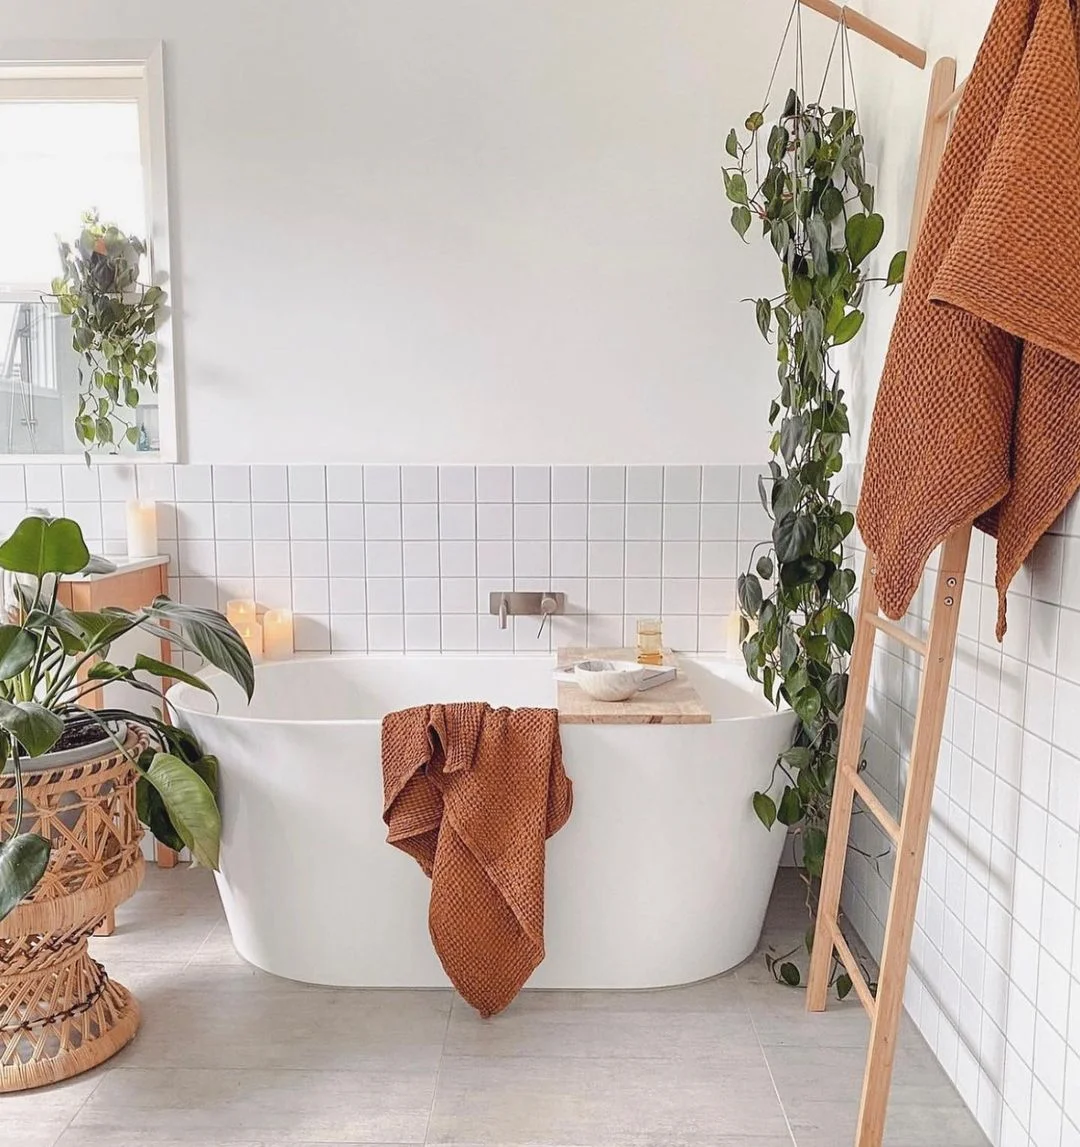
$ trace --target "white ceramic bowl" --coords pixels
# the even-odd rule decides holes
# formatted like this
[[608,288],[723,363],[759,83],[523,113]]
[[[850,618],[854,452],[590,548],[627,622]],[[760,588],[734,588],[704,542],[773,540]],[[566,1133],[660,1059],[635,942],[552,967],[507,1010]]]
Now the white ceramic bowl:
[[579,662],[574,666],[574,679],[586,693],[594,699],[606,702],[618,702],[627,700],[638,693],[647,668],[634,662],[598,660]]

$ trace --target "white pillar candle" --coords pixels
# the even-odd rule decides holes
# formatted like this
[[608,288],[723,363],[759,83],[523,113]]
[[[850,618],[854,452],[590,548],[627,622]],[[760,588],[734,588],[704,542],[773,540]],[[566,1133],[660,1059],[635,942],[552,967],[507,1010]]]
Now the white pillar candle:
[[253,659],[261,658],[263,654],[263,633],[261,625],[257,621],[235,626],[238,632]]
[[289,657],[293,651],[293,634],[292,613],[287,610],[268,610],[264,616],[263,623],[263,644],[264,654],[267,659],[280,659]]
[[127,548],[128,557],[137,558],[153,557],[158,555],[157,511],[155,501],[132,500],[126,504]]
[[226,609],[226,618],[232,626],[239,630],[241,626],[254,624],[257,620],[257,609],[255,601],[243,599],[228,601]]

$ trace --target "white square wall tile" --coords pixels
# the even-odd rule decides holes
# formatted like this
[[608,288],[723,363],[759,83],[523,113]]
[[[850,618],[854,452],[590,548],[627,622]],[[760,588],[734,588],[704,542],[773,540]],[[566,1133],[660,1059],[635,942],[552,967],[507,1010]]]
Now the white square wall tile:
[[476,481],[475,468],[471,466],[454,465],[439,467],[439,500],[444,503],[474,503],[476,499]]
[[664,470],[664,501],[668,503],[698,503],[701,498],[701,466],[666,466]]
[[289,507],[290,525],[290,535],[293,539],[306,540],[327,539],[327,508],[325,502],[292,502]]
[[440,536],[439,519],[439,506],[435,503],[404,503],[401,509],[403,538],[407,540],[435,540]]
[[292,585],[290,576],[261,576],[257,573],[254,580],[254,599],[260,608],[265,610],[272,609],[291,609],[292,593]]
[[676,504],[668,504],[664,505],[663,528],[664,541],[696,541],[700,536],[700,505],[696,503]]
[[[108,463],[99,467],[99,480],[102,499],[114,501],[126,501],[135,497],[137,485],[134,466],[127,464],[116,464]],[[51,467],[47,469],[59,471],[59,467]],[[31,474],[28,469],[28,483]]]
[[629,466],[626,472],[626,502],[658,503],[663,501],[664,470],[662,466]]
[[443,651],[461,651],[470,652],[477,649],[478,641],[478,620],[475,615],[451,614],[444,614],[441,620],[441,647]]
[[705,541],[736,541],[739,536],[738,526],[739,508],[736,504],[701,504],[701,538]]
[[333,614],[364,613],[367,607],[366,580],[361,576],[345,578],[333,576],[330,580],[330,609]]
[[220,539],[250,539],[252,535],[252,522],[251,503],[246,502],[218,502],[214,503],[215,523],[215,536]]
[[[64,464],[62,468],[62,492],[65,501],[87,502],[100,500],[99,468],[82,464]],[[18,493],[17,498],[8,498],[5,493],[0,500],[23,500],[24,496],[22,468],[3,466],[0,470],[0,476],[12,476],[17,469],[17,482],[11,482],[11,494],[17,487]]]
[[662,554],[660,541],[629,541],[625,542],[625,572],[627,577],[660,577],[662,570]]
[[364,498],[363,466],[358,464],[337,464],[326,466],[326,497],[328,502],[362,502]]
[[251,496],[253,502],[287,502],[289,494],[288,469],[283,465],[255,465],[250,468]]
[[551,559],[551,573],[553,578],[569,577],[584,578],[587,574],[587,543],[583,541],[560,541],[552,542]]
[[730,466],[711,465],[703,467],[702,482],[702,501],[708,503],[737,503],[739,499],[739,466]]
[[406,616],[404,620],[405,638],[405,647],[407,651],[438,651],[441,647],[441,625],[440,618],[436,615],[415,614]]
[[467,577],[445,577],[441,579],[440,592],[441,610],[443,614],[475,614],[477,610],[477,582],[475,578]]
[[623,577],[625,572],[625,561],[624,546],[622,542],[599,540],[588,542],[588,577]]
[[177,501],[202,501],[209,502],[213,500],[213,492],[211,468],[205,465],[180,465],[175,468],[174,475]]
[[[252,508],[253,536],[261,540],[277,540],[289,538],[289,506],[285,503],[253,503]],[[178,524],[182,519],[181,504],[178,504]],[[181,526],[180,536],[184,537]]]
[[232,465],[214,465],[212,469],[213,494],[215,502],[248,502],[251,497],[250,473],[248,466]]
[[215,543],[211,540],[192,540],[182,539],[179,543],[179,567],[181,579],[192,578],[213,578],[217,573]]
[[215,535],[215,517],[213,504],[209,502],[178,502],[176,506],[177,535],[181,540],[212,539]]
[[553,505],[551,509],[551,535],[553,539],[569,541],[584,541],[588,535],[588,506],[583,503],[562,503]]
[[445,577],[468,577],[476,575],[476,544],[472,541],[445,540],[439,543],[439,559],[441,575]]
[[674,577],[685,578],[697,577],[699,573],[701,546],[698,542],[674,541],[663,543],[663,576],[670,578]]
[[289,542],[280,540],[255,541],[253,546],[254,558],[254,570],[256,577],[270,577],[275,578],[291,576],[291,554]]
[[513,543],[515,584],[520,578],[545,578],[550,576],[550,542],[524,540]]
[[626,478],[626,471],[624,467],[612,466],[591,466],[589,470],[589,502],[625,502]]
[[326,614],[308,615],[297,613],[294,617],[294,647],[297,652],[323,652],[330,650],[330,619]]
[[366,652],[368,648],[367,619],[365,615],[348,615],[332,614],[330,620],[330,632],[331,646],[334,652]]
[[329,580],[324,577],[293,577],[292,585],[293,610],[298,613],[317,614],[327,613],[329,607]]
[[406,577],[439,577],[439,541],[410,541],[404,543],[402,547],[404,573]]
[[509,466],[479,466],[476,470],[476,501],[483,503],[513,502],[514,489],[513,468]]
[[520,540],[547,540],[550,536],[550,505],[546,502],[542,504],[514,504],[514,538]]
[[[362,503],[348,502],[331,502],[326,506],[328,535],[331,540],[346,541],[362,541],[365,537],[365,507]],[[397,508],[393,506],[393,511],[397,513]],[[380,513],[377,507],[376,514]]]
[[[355,540],[330,540],[328,549],[330,577],[364,577],[366,570],[366,550],[363,542]],[[400,548],[391,543],[374,543],[393,547],[396,551],[396,569],[392,572],[400,574]]]
[[[24,466],[17,464],[2,464],[0,468],[0,502],[8,502],[26,504],[26,488]],[[93,469],[95,487],[94,498],[99,496],[96,488],[97,476]],[[85,471],[85,466],[76,466],[70,468]]]
[[624,580],[620,578],[601,578],[591,577],[587,584],[587,606],[590,614],[621,614],[624,610]]
[[294,502],[325,503],[326,499],[326,490],[325,467],[317,465],[290,465],[288,469],[289,501]]
[[[35,463],[25,467],[26,500],[28,507],[47,507],[60,505],[63,500],[63,488],[61,467],[58,465]],[[129,495],[124,495],[120,500],[125,500]]]
[[401,508],[399,503],[390,504],[367,502],[365,506],[365,534],[368,540],[398,540],[402,538],[401,515]]
[[253,549],[251,541],[219,540],[216,544],[216,573],[222,577],[252,577],[254,573],[253,560]]
[[474,540],[477,535],[477,507],[472,503],[449,504],[445,503],[438,507],[438,516],[439,538],[446,540]]
[[661,605],[661,582],[659,578],[636,578],[628,577],[625,582],[625,609],[627,613],[636,616],[659,616]]
[[701,547],[701,561],[700,574],[704,577],[732,578],[738,575],[738,548],[735,542],[702,542]]
[[684,615],[697,614],[699,586],[697,578],[665,578],[662,583],[662,604],[661,609],[664,616],[675,614]]
[[410,465],[401,467],[401,482],[402,502],[437,502],[439,498],[438,467],[429,465]]
[[438,578],[411,578],[407,577],[404,581],[404,602],[406,614],[427,613],[438,614],[440,610],[440,583]]
[[511,541],[514,535],[514,507],[509,503],[483,503],[476,506],[477,538],[487,541]]
[[536,503],[549,503],[551,499],[551,471],[549,467],[535,466],[516,466],[513,471],[514,487],[513,493],[515,502]]
[[514,573],[514,543],[510,541],[494,541],[480,540],[476,544],[477,562],[477,574],[481,577],[512,578]]
[[582,503],[588,501],[588,468],[584,466],[555,466],[551,472],[551,501],[558,503]]
[[404,628],[402,614],[368,614],[368,647],[371,652],[402,652],[404,648]]
[[588,536],[590,541],[622,541],[625,535],[625,507],[621,504],[601,504],[591,504],[588,509]]
[[628,540],[641,541],[654,541],[662,538],[663,520],[663,506],[657,501],[656,503],[628,503],[625,508],[626,514],[625,535]]
[[698,630],[698,621],[696,616],[675,616],[663,615],[663,637],[665,644],[674,650],[691,652],[697,650]]
[[371,614],[383,614],[402,613],[404,606],[404,581],[400,577],[396,578],[368,577],[366,587],[367,611]]
[[400,466],[391,465],[365,465],[363,469],[364,497],[366,503],[399,502],[401,498]]
[[296,578],[324,578],[328,576],[328,553],[326,540],[293,540],[290,546],[292,575]]
[[175,486],[173,465],[166,463],[149,463],[138,466],[136,471],[138,495],[140,499],[161,502],[172,502],[175,498]]

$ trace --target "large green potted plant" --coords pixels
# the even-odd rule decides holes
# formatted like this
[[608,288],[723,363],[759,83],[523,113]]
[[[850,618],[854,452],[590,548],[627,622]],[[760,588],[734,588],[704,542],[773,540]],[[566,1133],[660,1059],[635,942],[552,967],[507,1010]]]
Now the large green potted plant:
[[[771,453],[767,476],[758,480],[761,503],[772,521],[771,539],[738,581],[746,667],[771,701],[788,703],[800,719],[793,744],[778,758],[770,791],[754,794],[754,810],[767,828],[778,820],[797,833],[811,913],[822,868],[848,678],[846,664],[856,630],[849,608],[857,582],[845,547],[855,522],[835,489],[850,428],[835,352],[858,335],[864,323],[863,298],[867,283],[900,284],[904,275],[905,253],[893,256],[885,280],[870,277],[867,262],[882,240],[885,220],[874,211],[875,192],[866,176],[863,139],[853,110],[805,102],[792,90],[777,121],[769,125],[762,110],[747,117],[745,140],[732,128],[725,148],[735,164],[723,172],[735,230],[744,238],[756,223],[779,260],[783,288],[775,296],[756,300],[756,320],[763,337],[775,340],[780,390],[770,409]],[[783,958],[770,962],[776,977],[798,985],[799,967]],[[841,995],[851,988],[843,974],[836,979]],[[751,636],[747,619],[757,623]]]
[[[217,764],[190,734],[169,725],[165,680],[180,680],[209,692],[201,678],[141,654],[126,666],[111,658],[113,644],[134,630],[148,633],[201,656],[236,680],[250,698],[255,684],[252,660],[240,637],[221,614],[159,598],[141,610],[71,611],[58,603],[59,577],[84,570],[90,557],[78,524],[70,520],[29,517],[0,546],[0,568],[10,576],[12,593],[0,631],[0,1092],[52,1082],[95,1066],[129,1040],[138,1026],[138,1005],[86,953],[86,939],[100,920],[139,885],[143,866],[139,845],[143,823],[172,848],[188,847],[200,864],[217,868],[221,820],[217,803]],[[122,709],[92,710],[82,701],[104,683],[120,681],[156,697],[161,707],[151,716]]]
[[70,319],[73,348],[84,362],[79,371],[79,400],[74,423],[75,434],[88,453],[93,449],[117,453],[121,442],[139,445],[140,429],[134,415],[140,403],[158,390],[156,331],[166,294],[161,287],[140,285],[139,274],[146,247],[141,239],[126,234],[114,224],[102,222],[96,210],[83,214],[80,233],[74,242],[61,241],[59,248],[63,273],[52,281],[52,289],[62,314]]

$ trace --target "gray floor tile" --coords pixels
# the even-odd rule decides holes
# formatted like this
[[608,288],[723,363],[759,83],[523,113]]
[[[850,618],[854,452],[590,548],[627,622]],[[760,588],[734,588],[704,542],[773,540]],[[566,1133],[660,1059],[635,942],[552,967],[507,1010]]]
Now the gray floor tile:
[[476,1144],[503,1147],[534,1147],[539,1144],[580,1144],[594,1147],[646,1147],[663,1142],[668,1147],[707,1147],[726,1137],[783,1138],[788,1129],[761,1056],[744,1054],[722,1061],[677,1063],[658,1060],[472,1057],[448,1056],[444,1059],[428,1137],[430,1144]]
[[434,1094],[435,1071],[368,1068],[361,1071],[335,1071],[148,1069],[120,1066],[109,1072],[71,1124],[67,1147],[81,1136],[95,1147],[124,1147],[143,1142],[159,1144],[162,1140],[219,1147],[263,1141],[274,1144],[422,1144]]

